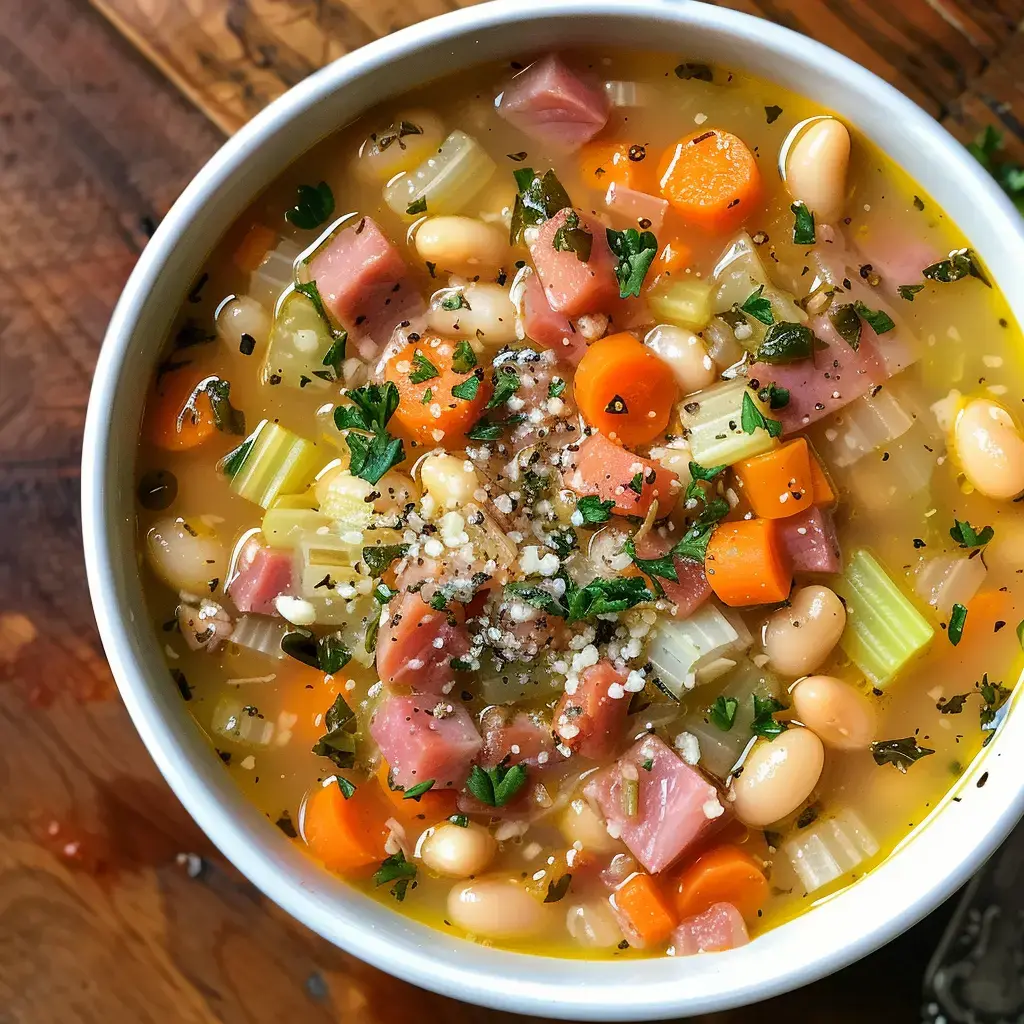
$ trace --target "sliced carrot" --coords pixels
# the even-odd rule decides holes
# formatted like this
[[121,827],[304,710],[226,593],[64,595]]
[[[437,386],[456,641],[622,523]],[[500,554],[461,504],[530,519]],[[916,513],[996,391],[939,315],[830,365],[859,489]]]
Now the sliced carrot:
[[812,458],[806,439],[800,437],[760,455],[735,463],[733,467],[742,493],[757,516],[770,519],[780,519],[802,512],[812,505],[814,497],[813,493]]
[[420,796],[418,800],[406,797],[405,790],[393,789],[389,780],[390,768],[386,761],[382,758],[376,774],[381,791],[403,824],[419,822],[434,823],[456,812],[457,793],[453,790],[430,790]]
[[834,488],[824,470],[819,459],[814,451],[810,448],[810,464],[812,499],[815,506],[829,507],[835,504],[836,496]]
[[[452,367],[455,350],[462,343],[435,335],[425,334],[420,340],[409,344],[388,362],[384,377],[396,385],[400,396],[400,403],[394,417],[414,439],[428,445],[457,442],[482,417],[493,389],[482,368],[477,366],[472,373],[458,373]],[[453,387],[465,387],[475,373],[480,382],[472,399],[451,394]]]
[[768,883],[758,863],[734,845],[721,845],[711,849],[683,870],[673,879],[671,887],[676,913],[680,919],[699,915],[717,903],[724,902],[734,905],[748,922],[754,921],[769,896]]
[[673,372],[656,354],[627,331],[600,339],[590,346],[577,367],[573,385],[576,402],[585,420],[609,438],[629,446],[650,442],[665,430],[678,393]]
[[250,229],[234,253],[232,258],[235,265],[244,272],[251,273],[258,268],[277,239],[277,233],[270,228],[260,224],[255,224]]
[[677,922],[672,905],[661,892],[652,875],[637,873],[630,877],[613,895],[614,905],[623,920],[632,942],[645,947],[657,944],[667,939]]
[[777,519],[751,519],[719,524],[710,538],[705,559],[705,571],[708,582],[714,592],[727,606],[739,607],[780,602],[788,597],[792,582],[791,564],[779,540]]
[[606,191],[610,185],[627,188],[635,188],[636,170],[637,164],[629,159],[630,144],[625,143],[603,142],[592,142],[584,147],[581,152],[580,172],[585,185],[601,191]]
[[645,287],[645,291],[650,291],[656,287],[659,282],[678,277],[691,265],[693,254],[692,249],[680,240],[676,239],[669,242],[664,246],[654,262]]
[[753,212],[762,195],[761,177],[755,156],[742,140],[730,133],[715,128],[688,135],[667,150],[660,164],[659,177],[662,195],[673,205],[687,223],[708,231],[720,232],[734,230]]
[[205,441],[217,431],[209,397],[204,391],[192,396],[205,376],[183,368],[165,374],[159,380],[147,404],[145,415],[145,436],[154,445],[168,451],[178,451],[194,448]]
[[316,786],[305,802],[302,823],[303,837],[313,853],[331,870],[349,872],[383,860],[386,855],[385,844],[389,830],[385,824],[388,814],[377,788],[366,783],[358,784],[354,793],[347,800],[338,785],[333,782],[325,786]]

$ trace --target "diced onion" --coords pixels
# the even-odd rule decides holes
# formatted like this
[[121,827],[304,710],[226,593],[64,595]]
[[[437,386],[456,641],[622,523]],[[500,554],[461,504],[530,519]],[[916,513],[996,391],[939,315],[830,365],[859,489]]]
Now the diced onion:
[[987,569],[981,557],[976,552],[974,558],[966,554],[940,556],[926,560],[919,571],[916,584],[917,593],[942,616],[947,616],[955,603],[967,606],[983,584],[987,574]]
[[237,620],[234,630],[228,639],[230,643],[281,660],[285,659],[285,655],[281,648],[281,642],[287,630],[286,624],[280,619],[246,613]]
[[846,809],[830,818],[820,820],[783,843],[781,849],[791,864],[808,894],[813,893],[854,870],[880,850],[878,842],[854,811]]
[[611,105],[616,108],[636,108],[649,105],[652,99],[650,89],[645,85],[632,81],[605,81],[604,86],[604,91]]
[[829,463],[840,468],[850,466],[877,449],[897,439],[907,432],[913,424],[913,419],[889,388],[884,387],[873,396],[869,393],[857,399],[836,415],[824,433],[824,453]]
[[239,698],[229,695],[224,695],[215,707],[211,720],[211,731],[225,738],[242,745],[258,747],[267,747],[274,737],[275,727],[274,723],[244,709],[247,705]]
[[496,171],[496,164],[477,141],[457,129],[448,136],[437,151],[410,173],[404,173],[392,180],[384,189],[384,200],[395,213],[408,220],[427,212],[432,215],[458,213],[484,187]]
[[290,239],[282,239],[275,249],[271,250],[260,265],[251,275],[250,282],[249,295],[269,311],[273,311],[281,294],[294,283],[294,262],[301,252],[299,245]]

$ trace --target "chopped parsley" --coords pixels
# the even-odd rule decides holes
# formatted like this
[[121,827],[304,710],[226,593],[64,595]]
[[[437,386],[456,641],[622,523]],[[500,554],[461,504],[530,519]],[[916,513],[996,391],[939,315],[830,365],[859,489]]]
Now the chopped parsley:
[[431,790],[435,784],[435,779],[430,779],[408,788],[404,791],[403,800],[412,800],[416,802],[420,801],[423,795]]
[[328,674],[333,674],[341,669],[351,660],[352,654],[343,641],[340,632],[317,638],[310,630],[300,627],[296,627],[282,635],[280,647],[283,653],[302,663]]
[[616,273],[620,289],[620,298],[639,297],[644,279],[657,254],[658,244],[655,235],[649,231],[639,232],[631,227],[621,232],[608,228],[606,232],[608,243],[617,260]]
[[756,353],[756,360],[772,364],[786,364],[800,361],[812,357],[817,341],[811,329],[804,324],[784,321],[779,321],[770,326]]
[[922,284],[913,284],[911,285],[900,285],[896,288],[900,298],[910,302],[914,302],[914,296],[926,287]]
[[777,105],[767,105],[764,107],[765,111],[767,124],[772,125],[783,112],[783,108]]
[[457,826],[463,828],[467,828],[469,824],[469,819],[467,815],[458,813],[449,816],[448,821]]
[[295,290],[305,296],[312,304],[316,312],[328,329],[333,340],[327,354],[322,361],[322,365],[331,366],[337,376],[337,369],[344,360],[348,336],[348,332],[342,327],[335,325],[324,304],[315,281],[295,284]]
[[412,369],[409,375],[409,381],[415,385],[440,376],[437,367],[424,356],[421,350],[415,349],[412,360]]
[[366,565],[372,577],[379,578],[395,560],[405,556],[410,548],[407,544],[399,543],[400,544],[364,546],[362,550],[362,560]]
[[501,764],[486,770],[474,764],[465,786],[473,796],[483,804],[496,807],[504,806],[515,797],[527,782],[527,768],[521,764],[514,765],[507,767]]
[[994,535],[994,530],[989,524],[977,531],[968,521],[961,521],[955,518],[954,525],[949,532],[953,540],[963,548],[976,548],[983,547],[991,541]]
[[672,582],[678,582],[678,575],[671,552],[653,559],[645,559],[637,556],[634,540],[631,536],[624,543],[623,548],[640,570],[649,576],[668,580]]
[[343,776],[337,775],[335,779],[339,789],[346,800],[350,799],[355,793],[357,788],[355,784]]
[[493,421],[484,416],[466,432],[466,436],[472,440],[489,441],[495,441],[500,439],[501,435],[506,428],[522,423],[526,418],[524,414],[518,413],[507,417],[503,420]]
[[738,700],[734,697],[727,697],[720,695],[707,709],[708,721],[721,731],[726,732],[730,731],[733,727],[738,709]]
[[410,884],[414,885],[417,871],[416,865],[407,861],[403,852],[399,852],[385,859],[373,876],[373,884],[378,887],[393,882],[390,893],[399,903],[404,900]]
[[790,403],[790,391],[772,382],[765,387],[761,388],[758,392],[758,397],[763,401],[768,403],[769,407],[773,410],[784,408]]
[[392,437],[386,428],[399,403],[399,395],[396,385],[389,381],[382,385],[371,384],[346,392],[346,397],[354,404],[335,407],[334,418],[337,429],[348,432],[345,439],[351,454],[350,472],[375,485],[389,469],[404,460],[405,454],[402,440]]
[[569,891],[572,878],[572,873],[566,873],[556,880],[549,882],[546,894],[543,901],[545,903],[551,903],[558,902],[564,898]]
[[349,769],[353,767],[355,760],[356,739],[354,730],[356,724],[354,714],[340,693],[324,716],[325,733],[311,749],[314,754],[327,757],[340,769]]
[[991,283],[976,253],[971,249],[966,247],[950,252],[946,259],[926,267],[922,272],[924,277],[939,283],[951,283],[959,281],[969,276],[982,281],[986,286],[991,287]]
[[495,386],[494,393],[484,409],[490,410],[505,404],[521,387],[521,381],[517,370],[513,365],[503,364],[496,369],[495,376]]
[[427,212],[427,201],[425,196],[421,196],[408,205],[406,209],[406,214],[410,216],[416,216]]
[[579,216],[574,210],[569,210],[562,223],[555,232],[552,242],[553,247],[556,251],[573,252],[578,260],[585,263],[589,261],[592,253],[593,236],[589,230],[582,226]]
[[816,240],[814,214],[803,201],[798,200],[789,207],[794,215],[793,242],[798,245],[814,245]]
[[332,190],[326,182],[322,181],[315,186],[303,185],[296,186],[296,203],[285,212],[285,219],[295,226],[303,230],[312,230],[324,223],[330,218],[335,209],[335,202]]
[[764,324],[769,326],[775,323],[770,300],[763,296],[764,284],[760,284],[756,291],[752,292],[738,309]]
[[452,362],[452,369],[457,373],[463,374],[471,372],[477,365],[477,360],[476,355],[470,343],[466,340],[462,340],[456,346],[453,353]]
[[472,311],[462,291],[453,291],[444,297],[441,302],[441,308],[447,311],[455,311],[463,308]]
[[978,685],[978,689],[984,703],[980,713],[980,727],[984,730],[993,729],[998,712],[1005,704],[1011,695],[1011,691],[999,683],[990,682],[986,673]]
[[854,303],[845,303],[828,310],[828,318],[833,327],[843,340],[856,352],[859,348],[862,330],[862,323]]
[[964,627],[966,622],[968,611],[966,607],[959,603],[955,603],[952,608],[947,633],[950,643],[954,646],[958,645],[962,637]]
[[777,720],[774,716],[777,712],[786,710],[786,706],[773,697],[762,697],[754,693],[752,696],[754,716],[751,726],[751,731],[754,735],[768,739],[775,738],[788,728],[788,724]]
[[873,742],[870,747],[875,763],[880,766],[888,764],[905,774],[908,767],[925,756],[934,754],[934,750],[919,746],[915,737],[911,736],[906,738]]
[[462,400],[471,401],[477,397],[481,382],[479,376],[473,375],[468,377],[463,381],[451,388],[451,395]]
[[741,426],[744,433],[752,434],[759,428],[765,429],[771,437],[776,438],[782,434],[782,423],[770,417],[766,417],[752,399],[748,391],[744,391],[741,410]]
[[565,391],[568,383],[563,379],[556,376],[551,379],[548,389],[548,398],[560,398]]
[[583,520],[583,525],[594,525],[606,522],[610,519],[611,511],[614,506],[614,500],[602,500],[598,495],[587,495],[577,499],[576,508]]
[[875,334],[879,336],[895,329],[895,323],[884,310],[873,310],[861,301],[857,300],[853,304],[858,314],[871,328]]
[[711,83],[714,79],[713,69],[707,64],[695,62],[685,62],[678,65],[674,70],[676,77],[682,80],[697,80]]
[[533,169],[524,167],[513,172],[518,191],[513,208],[510,227],[510,241],[512,245],[521,245],[526,227],[535,227],[555,216],[559,211],[572,207],[572,202],[553,170],[549,170],[542,175],[537,175]]
[[241,468],[255,443],[255,437],[250,437],[224,457],[219,464],[220,472],[231,480]]

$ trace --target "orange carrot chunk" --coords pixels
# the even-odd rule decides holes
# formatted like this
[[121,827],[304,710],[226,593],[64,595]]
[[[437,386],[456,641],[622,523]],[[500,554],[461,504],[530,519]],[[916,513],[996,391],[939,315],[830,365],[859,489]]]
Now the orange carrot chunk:
[[604,192],[613,184],[619,187],[632,188],[635,184],[637,164],[629,159],[630,146],[626,143],[592,142],[583,147],[581,154],[580,172],[584,185]]
[[813,504],[822,507],[832,507],[836,501],[835,491],[816,454],[810,449],[810,467]]
[[376,775],[380,788],[396,815],[404,825],[417,822],[431,824],[456,812],[456,791],[449,789],[430,789],[417,798],[407,798],[405,789],[394,788],[394,784],[390,777],[390,768],[386,761],[382,758]]
[[716,528],[708,544],[705,560],[705,572],[709,585],[722,602],[733,607],[740,607],[780,602],[788,597],[792,581],[792,572],[788,557],[780,541],[777,519],[753,519],[722,523]]
[[145,436],[154,445],[167,451],[181,451],[193,448],[204,442],[217,431],[209,396],[204,392],[194,393],[205,376],[185,369],[167,373],[159,379],[147,405],[145,417]]
[[763,454],[736,463],[733,467],[739,484],[741,496],[745,497],[757,516],[770,519],[782,519],[806,510],[813,502],[813,479],[811,465],[813,458],[806,440],[801,437]]
[[655,945],[666,940],[677,922],[672,906],[661,893],[653,877],[649,874],[637,873],[629,878],[614,894],[614,904],[631,944],[642,947]]
[[693,257],[692,249],[679,239],[674,239],[665,244],[652,266],[645,287],[646,292],[653,290],[659,282],[666,281],[680,277],[691,264]]
[[631,334],[624,332],[600,339],[590,346],[579,363],[573,385],[576,402],[585,420],[609,438],[629,446],[650,442],[665,430],[677,395],[674,375],[664,361]]
[[[483,415],[493,387],[481,367],[467,367],[466,353],[470,344],[426,333],[420,340],[409,344],[388,361],[384,376],[398,388],[400,402],[394,418],[412,438],[430,446],[441,444],[460,448],[462,437]],[[458,372],[452,363],[469,371]],[[499,410],[497,419],[507,414]]]
[[707,231],[722,232],[734,230],[752,213],[759,202],[762,194],[761,178],[755,156],[741,139],[725,131],[711,129],[695,133],[680,140],[667,150],[660,165],[660,186],[662,194],[676,209],[687,223]]
[[682,919],[702,914],[716,903],[729,903],[736,907],[747,922],[755,921],[759,910],[763,907],[769,895],[768,883],[760,867],[754,859],[733,845],[722,845],[711,849],[679,873],[673,880],[671,890],[677,915]]
[[347,800],[338,785],[333,782],[323,787],[317,786],[305,802],[302,823],[302,834],[310,849],[329,869],[340,872],[349,872],[383,860],[386,855],[384,847],[389,831],[386,825],[387,811],[377,788],[362,782]]
[[244,272],[251,273],[258,268],[277,239],[277,233],[270,228],[260,224],[254,224],[248,232],[233,254],[233,261],[238,268]]

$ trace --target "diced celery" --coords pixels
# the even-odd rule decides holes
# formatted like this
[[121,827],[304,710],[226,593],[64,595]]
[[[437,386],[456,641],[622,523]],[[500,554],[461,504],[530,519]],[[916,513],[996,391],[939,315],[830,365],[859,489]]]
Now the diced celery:
[[737,656],[751,645],[752,637],[744,622],[736,613],[722,609],[709,601],[685,620],[666,618],[660,621],[648,648],[648,658],[662,683],[677,697],[681,698],[685,692],[699,683],[709,682],[733,668]]
[[315,510],[318,506],[318,501],[313,490],[309,489],[301,494],[287,494],[279,495],[271,504],[271,509],[308,510]]
[[261,530],[268,545],[273,548],[293,548],[298,534],[313,533],[321,528],[329,528],[330,518],[317,511],[307,508],[292,508],[280,507],[275,505],[264,514]]
[[342,468],[322,476],[316,485],[316,491],[320,504],[320,511],[330,519],[344,524],[358,530],[365,528],[371,522],[373,514],[373,502],[369,499],[374,490],[373,485]]
[[710,285],[700,279],[692,278],[672,282],[664,286],[659,286],[648,294],[648,305],[651,312],[658,321],[698,329],[707,325],[711,318],[710,298],[711,290]]
[[478,558],[483,561],[492,561],[498,566],[504,569],[510,568],[518,559],[518,550],[516,546],[498,526],[493,517],[481,506],[475,502],[467,502],[460,511],[465,521],[465,530]]
[[868,393],[855,400],[835,415],[831,422],[831,428],[824,432],[824,452],[829,463],[839,468],[850,466],[878,448],[895,440],[907,432],[913,424],[913,417],[907,412],[890,387],[886,386],[875,393]]
[[722,382],[688,397],[679,407],[679,414],[695,461],[704,466],[727,465],[765,452],[776,446],[776,442],[764,427],[756,426],[751,433],[744,432],[742,424],[743,395],[749,395],[756,408],[767,418],[771,418],[771,410],[747,384],[745,377]]
[[968,605],[984,582],[988,571],[983,559],[966,554],[942,555],[926,560],[922,565],[917,576],[916,589],[919,596],[935,609],[940,616],[945,617],[949,615],[954,604]]
[[252,274],[250,278],[249,294],[268,310],[273,311],[280,296],[294,281],[294,262],[301,252],[300,246],[290,239],[282,239],[275,248],[269,251],[259,266]]
[[902,667],[927,648],[936,633],[934,629],[866,549],[858,549],[853,555],[834,589],[846,605],[847,624],[839,644],[845,652],[875,686],[882,687],[892,681]]
[[[745,231],[739,233],[720,256],[711,277],[712,292],[711,307],[715,313],[725,312],[743,305],[750,295],[763,286],[761,296],[769,300],[775,321],[804,322],[808,319],[806,312],[797,305],[792,296],[773,285],[766,271],[751,237]],[[754,317],[748,317],[752,328],[758,329],[759,323]],[[759,325],[762,335],[766,325]]]
[[212,712],[210,725],[213,732],[226,739],[244,746],[253,747],[268,747],[275,734],[275,723],[247,710],[247,700],[227,693],[219,701]]
[[832,816],[818,821],[806,829],[799,831],[782,845],[781,851],[789,861],[804,887],[806,894],[811,894],[858,868],[879,850],[879,843],[857,815],[851,809],[843,809]]
[[310,602],[316,610],[318,624],[344,625],[358,619],[361,614],[359,607],[368,599],[369,583],[354,567],[362,552],[362,537],[358,534],[342,536],[332,533],[313,533],[300,536],[296,544],[296,578],[298,595]]
[[323,362],[333,343],[331,332],[309,298],[300,292],[294,292],[284,300],[275,319],[270,335],[267,353],[261,375],[263,382],[278,378],[280,385],[296,388],[324,389],[330,386],[332,372]]
[[235,492],[267,509],[280,494],[303,492],[311,483],[324,458],[316,445],[278,424],[263,420],[246,443],[252,443],[231,479],[231,487]]
[[[759,669],[744,656],[729,672],[719,679],[694,691],[687,699],[688,711],[681,723],[684,729],[697,737],[701,750],[700,766],[723,780],[727,776],[740,758],[751,739],[751,727],[754,717],[753,696],[778,698],[782,696],[783,687],[779,678],[767,670]],[[735,700],[735,715],[730,729],[721,729],[709,714],[708,710],[720,696],[724,702]]]
[[460,130],[452,132],[431,156],[410,173],[399,176],[384,188],[384,201],[399,216],[410,220],[423,214],[451,214],[459,212],[488,182],[496,170],[496,164],[477,141]]

